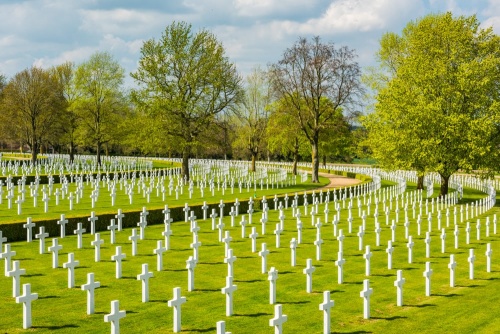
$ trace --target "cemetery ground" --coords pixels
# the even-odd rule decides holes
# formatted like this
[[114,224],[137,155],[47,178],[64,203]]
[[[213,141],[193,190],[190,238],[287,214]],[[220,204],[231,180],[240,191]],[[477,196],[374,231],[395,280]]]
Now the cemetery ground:
[[[51,246],[51,239],[57,237],[62,248],[59,252],[59,267],[52,270],[52,253],[39,254],[39,240],[10,243],[16,254],[11,260],[20,260],[20,267],[27,270],[20,283],[31,283],[31,290],[40,297],[32,303],[33,321],[31,332],[82,332],[107,333],[110,325],[102,319],[109,313],[111,300],[120,300],[120,310],[126,310],[126,317],[120,320],[121,333],[170,333],[173,327],[172,310],[166,303],[173,298],[173,288],[179,287],[187,302],[182,305],[182,330],[186,332],[215,332],[216,321],[225,320],[227,330],[236,333],[272,333],[269,320],[274,317],[274,305],[269,304],[269,274],[261,272],[260,246],[265,242],[270,252],[267,258],[267,272],[274,266],[278,271],[276,304],[281,304],[288,320],[283,326],[285,333],[318,333],[323,331],[323,312],[318,309],[323,300],[323,291],[329,290],[336,305],[331,309],[331,332],[463,332],[495,332],[500,324],[500,320],[494,315],[500,289],[500,262],[496,260],[500,242],[492,227],[489,237],[485,236],[484,218],[500,213],[498,207],[470,220],[472,227],[470,245],[466,245],[465,220],[459,223],[459,249],[454,248],[453,213],[448,228],[443,214],[442,224],[447,234],[445,254],[441,252],[440,232],[434,215],[430,258],[426,259],[424,238],[428,222],[423,218],[421,236],[417,235],[417,226],[409,209],[410,222],[409,233],[414,240],[413,263],[409,263],[405,236],[404,215],[400,212],[395,235],[392,269],[388,269],[386,248],[392,232],[382,213],[379,219],[381,229],[380,246],[376,246],[373,215],[367,218],[362,250],[359,250],[358,228],[363,223],[354,200],[352,232],[348,232],[347,209],[342,209],[338,228],[344,231],[344,282],[338,285],[336,261],[339,244],[333,233],[332,217],[334,212],[332,199],[328,221],[324,220],[323,205],[319,205],[320,211],[316,216],[324,224],[320,228],[323,241],[320,260],[315,259],[317,248],[313,243],[317,235],[317,227],[312,225],[310,211],[306,216],[301,205],[302,243],[297,247],[296,266],[291,265],[290,239],[297,238],[297,224],[290,207],[285,210],[284,230],[280,238],[281,244],[278,249],[273,232],[280,221],[278,212],[270,202],[269,219],[263,236],[258,201],[254,205],[253,223],[246,226],[246,238],[242,238],[241,211],[232,227],[230,216],[224,216],[225,229],[233,239],[229,245],[237,259],[234,263],[234,314],[226,317],[226,296],[220,292],[225,285],[229,266],[225,262],[225,244],[218,241],[218,229],[212,230],[212,220],[198,217],[199,259],[195,268],[194,291],[188,292],[188,272],[185,261],[194,254],[190,245],[193,241],[190,224],[180,220],[171,224],[170,249],[164,253],[162,271],[157,271],[157,256],[153,252],[159,240],[163,240],[164,224],[148,225],[145,231],[145,239],[138,242],[138,255],[133,256],[129,239],[131,228],[116,233],[115,245],[110,243],[110,231],[100,231],[100,237],[103,241],[99,263],[94,260],[95,251],[91,243],[96,237],[87,232],[83,237],[83,249],[77,249],[77,238],[68,230],[64,239],[54,235],[47,238],[46,247]],[[0,333],[22,333],[22,307],[12,296],[12,278],[0,275]],[[87,280],[87,273],[94,273],[101,286],[95,290],[95,314],[86,315],[87,292],[80,289]],[[359,296],[367,277],[373,290],[371,301],[371,319],[363,320],[363,301]],[[154,276],[149,281],[149,302],[141,302],[141,282],[137,278],[145,262]],[[68,253],[73,253],[80,264],[75,268],[75,288],[68,288],[68,270],[61,268],[68,258]],[[396,306],[396,272],[400,268],[405,279],[403,307]],[[118,245],[127,256],[123,261],[122,278],[115,278],[115,262],[111,260]],[[312,293],[306,293],[306,277],[303,273],[307,259],[311,259],[314,267]],[[431,296],[425,297],[425,261],[430,261],[433,270]],[[466,188],[460,205],[485,197],[484,193]],[[449,268],[450,254],[454,254],[457,263],[455,288],[450,287]],[[469,279],[469,264],[467,259],[471,248],[475,250],[475,279]],[[371,274],[365,276],[365,245],[371,245]],[[493,250],[491,272],[487,274],[485,251],[489,242]],[[252,252],[252,241],[249,237],[253,226],[258,234],[256,252]],[[475,223],[478,218],[483,222],[480,240],[476,239]],[[407,191],[414,191],[414,186],[408,185]],[[393,211],[389,220],[396,219]]]

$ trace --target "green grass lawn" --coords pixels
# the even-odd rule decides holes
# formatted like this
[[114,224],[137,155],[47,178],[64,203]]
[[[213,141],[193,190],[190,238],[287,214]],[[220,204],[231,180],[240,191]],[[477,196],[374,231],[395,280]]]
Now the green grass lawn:
[[[441,245],[435,219],[432,234],[431,259],[425,259],[424,233],[417,237],[417,226],[410,213],[410,233],[414,240],[414,262],[408,265],[402,213],[398,224],[392,270],[387,269],[387,255],[385,251],[391,232],[384,219],[378,218],[382,225],[381,246],[376,248],[373,218],[368,218],[364,245],[370,245],[372,253],[370,284],[374,291],[371,300],[371,319],[363,320],[363,302],[359,295],[365,275],[364,251],[358,251],[357,230],[362,221],[357,216],[357,204],[354,200],[353,234],[347,231],[347,210],[342,210],[340,226],[347,236],[344,243],[345,273],[344,284],[337,284],[337,267],[333,264],[337,257],[338,243],[334,236],[331,222],[322,227],[322,260],[316,261],[314,243],[316,228],[311,226],[311,216],[303,216],[303,240],[297,250],[297,267],[291,267],[289,241],[296,236],[296,220],[291,217],[291,210],[286,210],[285,231],[281,236],[281,248],[275,248],[275,237],[272,233],[278,220],[278,211],[270,210],[266,236],[261,236],[260,212],[254,213],[253,225],[259,234],[257,248],[265,241],[271,253],[268,257],[268,270],[273,265],[279,272],[277,283],[277,299],[288,318],[283,331],[290,333],[322,333],[322,312],[318,309],[325,290],[330,290],[335,306],[332,310],[332,332],[385,333],[418,332],[435,333],[491,333],[499,330],[500,320],[495,316],[500,288],[500,262],[496,253],[500,248],[498,234],[485,237],[484,230],[484,217],[500,213],[497,207],[481,217],[483,231],[481,240],[476,240],[474,227],[470,245],[465,245],[464,223],[460,223],[460,249],[453,248],[453,223],[447,228],[446,253],[441,255]],[[58,269],[51,269],[51,254],[38,255],[38,242],[14,242],[11,248],[18,253],[15,257],[27,271],[20,283],[31,283],[32,291],[39,294],[39,299],[33,302],[33,327],[29,332],[44,333],[107,333],[110,327],[102,318],[110,312],[110,301],[120,299],[120,309],[128,311],[120,323],[121,333],[168,333],[172,332],[173,312],[167,305],[174,287],[180,287],[187,301],[182,308],[182,329],[186,332],[215,332],[216,321],[226,320],[226,330],[235,333],[273,333],[268,321],[274,316],[274,306],[269,304],[269,282],[266,274],[261,273],[261,257],[251,251],[251,238],[242,239],[240,226],[230,227],[230,217],[225,217],[224,222],[233,239],[231,246],[236,257],[234,279],[237,289],[234,295],[234,316],[225,317],[225,296],[221,293],[228,267],[224,262],[224,244],[217,241],[218,232],[211,229],[211,220],[199,220],[200,259],[195,270],[195,291],[188,293],[186,261],[193,252],[188,245],[193,241],[188,224],[181,222],[172,223],[171,249],[164,254],[164,269],[156,272],[156,257],[153,253],[157,240],[162,240],[163,224],[147,226],[145,240],[139,242],[138,255],[133,258],[129,240],[130,228],[118,233],[116,245],[111,245],[109,232],[100,232],[105,243],[102,247],[101,262],[94,263],[93,235],[84,234],[84,249],[76,250],[76,238],[72,235],[58,241],[64,247],[60,253]],[[12,279],[0,275],[0,333],[25,333],[22,329],[22,306],[12,299]],[[96,292],[95,315],[86,316],[86,293],[80,289],[90,271],[102,285]],[[155,275],[150,281],[150,303],[141,303],[141,282],[136,280],[144,262]],[[76,289],[67,289],[67,270],[61,268],[71,251],[80,263],[76,270]],[[115,263],[110,260],[118,244],[128,256],[123,263],[123,279],[115,279]],[[396,269],[402,269],[405,280],[403,307],[396,307]],[[302,272],[309,257],[317,269],[313,275],[313,293],[306,293],[306,277]],[[426,261],[432,261],[432,296],[426,298],[423,274]],[[456,288],[449,288],[449,254],[455,254],[457,263]],[[469,280],[467,260],[469,247],[476,250],[475,280]],[[491,243],[493,251],[492,272],[486,274],[486,243]],[[466,188],[464,202],[485,196]]]

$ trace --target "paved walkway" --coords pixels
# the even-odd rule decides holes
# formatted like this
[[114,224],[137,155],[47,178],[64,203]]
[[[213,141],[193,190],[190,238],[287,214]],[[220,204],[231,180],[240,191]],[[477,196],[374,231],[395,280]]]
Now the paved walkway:
[[319,173],[320,176],[328,178],[331,182],[329,184],[321,188],[320,189],[344,187],[356,185],[362,182],[361,181],[361,180],[356,179],[348,178],[344,176],[330,174],[324,173]]

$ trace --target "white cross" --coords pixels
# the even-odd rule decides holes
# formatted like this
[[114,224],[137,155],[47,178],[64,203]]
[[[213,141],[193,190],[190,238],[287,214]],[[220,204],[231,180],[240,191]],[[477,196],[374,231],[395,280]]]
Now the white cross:
[[173,312],[173,331],[177,333],[181,331],[181,305],[185,303],[186,302],[186,298],[185,297],[181,297],[180,287],[176,287],[172,290],[174,295],[173,299],[168,301],[168,305],[169,307],[173,307],[174,311]]
[[94,314],[95,297],[95,293],[94,290],[99,287],[100,287],[100,282],[95,282],[94,279],[94,273],[88,273],[87,276],[87,283],[82,285],[81,286],[81,290],[85,291],[86,289],[87,293],[87,315]]
[[262,247],[261,251],[259,251],[258,255],[261,256],[262,260],[261,271],[262,273],[266,273],[267,271],[267,256],[270,252],[268,251],[266,247],[266,243],[262,243]]
[[303,274],[307,275],[306,276],[306,292],[308,293],[312,293],[312,275],[314,272],[316,267],[312,266],[312,259],[307,259],[306,262],[307,263],[306,268],[303,269]]
[[4,273],[6,277],[7,276],[9,271],[11,271],[11,258],[16,255],[16,252],[11,250],[11,244],[5,244],[4,247],[5,251],[2,253],[0,253],[0,259],[4,259],[5,261],[5,269]]
[[165,246],[166,250],[169,250],[170,248],[170,237],[173,233],[171,229],[170,228],[170,223],[166,223],[165,225],[165,229],[162,233],[165,239]]
[[168,250],[164,247],[163,246],[163,241],[161,240],[157,240],[157,248],[153,250],[153,254],[156,254],[157,256],[157,271],[162,271],[163,267],[163,253],[167,251]]
[[93,210],[91,213],[91,217],[88,218],[89,223],[90,221],[91,227],[91,233],[92,235],[95,234],[95,223],[97,219],[98,221],[98,217],[95,216],[95,212]]
[[275,304],[275,317],[269,320],[269,326],[274,327],[275,329],[275,334],[281,334],[283,330],[282,328],[284,323],[287,321],[287,315],[282,314],[282,306],[281,304],[277,304],[276,306]]
[[120,328],[119,324],[120,320],[126,316],[126,311],[122,310],[121,312],[119,309],[119,300],[114,300],[112,301],[111,302],[111,313],[104,316],[104,321],[107,322],[111,322],[111,334],[119,334],[120,332]]
[[397,278],[395,282],[394,280],[394,285],[397,289],[397,306],[402,306],[403,304],[403,285],[405,284],[405,280],[402,276],[402,270],[398,270],[397,273]]
[[276,302],[276,281],[278,277],[278,270],[275,269],[275,267],[271,267],[270,271],[268,273],[268,279],[270,282],[270,304],[275,304]]
[[237,286],[233,284],[233,277],[231,276],[227,276],[226,279],[226,286],[221,289],[221,293],[226,295],[226,316],[231,316],[233,313],[233,294],[235,290],[236,292]]
[[60,234],[61,238],[64,238],[65,236],[65,227],[68,222],[67,218],[66,220],[64,214],[61,214],[61,219],[58,221],[57,222],[58,225],[60,225]]
[[345,263],[346,262],[344,258],[343,260],[343,254],[342,252],[338,252],[338,258],[335,262],[335,264],[338,268],[338,284],[342,284],[343,282],[343,266]]
[[491,272],[491,262],[492,252],[493,252],[491,248],[491,243],[488,243],[487,245],[487,249],[485,253],[487,260],[487,271],[488,273]]
[[424,278],[425,276],[426,284],[426,296],[430,296],[431,294],[431,277],[433,273],[433,271],[430,267],[431,262],[426,262],[426,269],[423,274]]
[[45,232],[45,228],[44,226],[40,226],[39,231],[39,233],[35,235],[35,238],[38,238],[40,243],[39,246],[39,252],[40,254],[44,254],[45,252],[45,238],[48,237],[49,237],[49,233]]
[[323,296],[324,296],[323,301],[323,303],[319,304],[319,311],[323,311],[324,319],[323,333],[325,334],[329,334],[330,333],[331,323],[330,311],[333,306],[334,308],[334,301],[330,299],[330,291],[324,291]]
[[142,265],[142,270],[141,274],[137,275],[137,280],[141,280],[142,284],[142,302],[148,302],[149,300],[149,278],[153,277],[153,272],[148,272],[148,264],[146,263]]
[[63,264],[63,268],[67,268],[68,270],[68,288],[72,288],[75,286],[75,282],[74,271],[75,267],[79,265],[79,261],[75,261],[74,258],[74,253],[68,253],[68,262],[64,263]]
[[373,289],[369,287],[369,279],[364,279],[363,284],[364,284],[364,288],[360,293],[360,297],[363,298],[364,306],[364,310],[363,314],[365,320],[370,318],[370,297],[373,293]]
[[121,231],[122,229],[122,220],[125,216],[122,212],[121,208],[120,210],[119,208],[118,211],[117,215],[115,215],[116,220],[117,218],[118,230]]
[[390,240],[388,240],[388,248],[387,246],[386,252],[388,255],[388,269],[392,269],[392,254],[394,250],[393,246],[392,245],[392,241]]
[[474,249],[469,249],[469,255],[468,259],[469,265],[469,279],[474,279],[474,261],[475,263]]
[[20,268],[20,263],[18,260],[14,261],[13,262],[13,268],[7,273],[7,277],[12,277],[13,279],[13,296],[14,298],[19,296],[20,294],[20,276],[25,274],[26,270]]
[[20,296],[16,297],[16,303],[23,303],[23,328],[26,329],[31,328],[32,324],[31,307],[31,302],[37,299],[38,299],[38,294],[34,293],[31,293],[31,286],[28,282],[28,284],[23,284],[23,294]]
[[84,233],[86,232],[86,229],[82,228],[82,223],[77,223],[77,228],[78,229],[74,230],[74,234],[77,234],[77,248],[80,249],[82,248],[83,234]]
[[115,223],[115,219],[111,219],[110,221],[110,225],[106,228],[110,231],[110,243],[113,244],[115,243],[116,237],[116,231],[118,228],[118,227]]
[[[32,222],[32,218],[30,217],[27,218],[27,223],[22,225],[24,226],[23,227],[27,229],[27,242],[32,242],[32,239],[33,235],[32,228],[36,225]],[[2,233],[0,230],[0,249],[2,245]],[[5,240],[3,241],[6,241],[6,237]]]
[[122,277],[122,260],[127,257],[125,253],[122,253],[122,246],[116,246],[116,250],[115,254],[111,256],[111,260],[114,261],[115,261],[115,277],[118,279]]
[[450,256],[450,261],[448,265],[448,267],[450,270],[450,287],[454,287],[455,285],[455,269],[457,265],[456,261],[455,260],[455,256],[456,255],[452,254]]
[[237,257],[233,255],[233,250],[228,248],[227,255],[224,259],[224,263],[227,263],[228,265],[228,276],[233,276],[233,271],[234,263],[237,259]]
[[95,247],[95,262],[99,262],[100,260],[100,249],[102,244],[104,244],[104,240],[102,239],[100,239],[100,233],[97,233],[96,232],[94,241],[91,241],[91,245]]
[[138,240],[140,236],[138,234],[137,236],[137,231],[134,227],[134,229],[132,229],[132,235],[127,238],[132,242],[132,256],[136,256],[137,254],[137,246]]
[[57,238],[53,238],[52,241],[52,247],[51,245],[48,249],[49,252],[52,252],[52,268],[58,268],[58,253],[63,247],[63,246],[58,244],[58,240]]

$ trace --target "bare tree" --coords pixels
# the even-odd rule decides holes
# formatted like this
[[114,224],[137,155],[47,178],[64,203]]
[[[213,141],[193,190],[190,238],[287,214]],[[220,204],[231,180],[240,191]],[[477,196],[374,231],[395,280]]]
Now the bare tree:
[[[319,182],[318,172],[319,168],[319,157],[318,152],[320,136],[324,135],[325,129],[333,127],[331,123],[338,119],[339,108],[345,112],[350,111],[362,92],[362,88],[360,80],[360,68],[355,60],[356,56],[354,51],[346,47],[335,48],[333,43],[323,44],[319,37],[314,37],[311,41],[301,37],[291,48],[285,50],[282,60],[270,66],[270,70],[273,90],[277,97],[282,100],[290,114],[298,123],[300,128],[310,143],[312,152],[312,182]],[[328,133],[328,136],[335,136],[335,133]]]

